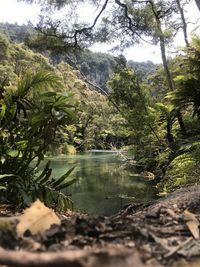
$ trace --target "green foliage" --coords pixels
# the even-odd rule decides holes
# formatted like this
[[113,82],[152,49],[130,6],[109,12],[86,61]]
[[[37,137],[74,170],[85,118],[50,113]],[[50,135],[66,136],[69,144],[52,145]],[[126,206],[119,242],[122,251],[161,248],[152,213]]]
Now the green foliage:
[[0,31],[7,36],[9,40],[15,42],[20,43],[24,41],[26,37],[34,33],[34,27],[29,21],[27,25],[23,24],[24,25],[18,25],[17,23],[13,24],[7,22],[5,23],[0,23]]
[[69,197],[61,191],[66,188],[75,182],[76,182],[76,179],[69,179],[69,174],[73,171],[74,167],[69,170],[66,174],[59,178],[54,179],[51,176],[52,169],[49,167],[49,163],[47,163],[46,166],[41,174],[33,173],[33,170],[30,166],[28,172],[29,176],[25,178],[19,175],[11,174],[4,174],[0,175],[0,188],[1,192],[0,201],[4,203],[8,203],[17,205],[17,207],[24,207],[28,206],[38,198],[48,206],[53,207],[57,210],[62,211],[73,208],[73,203]]
[[[55,63],[54,68],[46,58],[39,54],[34,53],[22,44],[10,44],[3,35],[0,41],[4,54],[0,68],[0,78],[2,85],[0,89],[0,111],[1,131],[0,135],[1,153],[1,168],[2,182],[0,189],[6,199],[5,192],[8,184],[13,186],[13,181],[19,183],[24,192],[17,196],[21,203],[26,203],[28,198],[26,192],[33,192],[33,199],[39,194],[34,188],[36,183],[54,203],[62,201],[62,187],[70,185],[72,181],[68,179],[68,174],[56,180],[51,177],[51,168],[47,166],[42,176],[37,174],[35,168],[30,167],[30,163],[35,160],[37,166],[43,158],[45,153],[55,152],[56,143],[59,143],[58,153],[66,153],[72,147],[81,150],[96,148],[105,148],[120,147],[125,145],[132,146],[136,159],[148,170],[156,172],[158,179],[162,179],[162,186],[168,190],[183,184],[198,181],[196,174],[199,174],[199,140],[200,128],[199,124],[200,112],[200,63],[200,40],[196,37],[183,56],[179,56],[169,62],[170,71],[174,82],[175,91],[167,93],[169,88],[164,69],[160,66],[154,74],[155,68],[150,62],[146,65],[129,62],[136,72],[126,67],[127,61],[122,57],[116,58],[100,53],[92,53],[88,51],[74,51],[70,45],[64,43],[65,38],[60,39],[55,36],[61,34],[61,27],[58,32],[56,24],[54,29],[48,27],[45,33],[51,34],[50,39],[41,33],[28,39],[29,45],[38,49],[44,48],[49,56],[52,49],[51,60]],[[113,9],[110,20],[105,18],[100,30],[96,31],[94,36],[88,31],[89,43],[93,37],[100,40],[120,37],[113,30],[117,20],[127,34],[120,34],[121,49],[127,46],[142,37],[151,36],[153,42],[162,41],[164,46],[170,39],[172,32],[169,16],[176,9],[174,0],[172,8],[167,1],[162,2],[158,1],[135,4],[126,1],[128,13],[133,23],[131,32],[127,27],[128,22],[124,15],[124,8]],[[79,79],[80,73],[65,63],[78,66],[85,76],[92,81],[107,89],[106,81],[115,73],[108,84],[110,104],[106,97],[88,88],[84,82]],[[178,126],[177,111],[181,111],[187,132],[183,135]],[[77,102],[79,102],[78,119],[74,115],[77,110]],[[57,54],[61,49],[64,54],[67,48],[68,53],[63,55]],[[79,35],[82,44],[87,40]],[[51,69],[55,71],[57,75],[50,73]],[[145,78],[151,73],[151,78]],[[22,181],[27,181],[22,187]],[[155,7],[155,14],[151,13]],[[165,24],[165,31],[161,28]],[[71,34],[74,28],[70,27]],[[31,188],[29,191],[24,188]]]
[[[126,118],[129,123],[129,125],[133,125],[135,131],[142,131],[146,126],[145,121],[148,120],[147,102],[147,98],[146,93],[143,89],[139,84],[137,78],[135,74],[131,69],[125,68],[115,73],[111,79],[108,84],[111,89],[109,96],[111,100],[115,103],[118,108],[122,113],[122,115]],[[141,121],[145,122],[142,125]]]
[[[160,186],[168,191],[172,190],[178,187],[183,186],[187,184],[193,184],[199,182],[200,169],[199,166],[200,150],[200,146],[196,144],[195,146],[196,148],[191,152],[187,152],[180,155],[174,158],[168,167],[164,177]],[[194,145],[189,145],[190,147],[194,147]]]
[[2,94],[0,114],[0,174],[1,196],[0,200],[9,203],[14,203],[18,206],[25,206],[37,198],[39,198],[49,205],[55,205],[62,202],[61,208],[71,207],[71,200],[61,192],[63,188],[69,186],[74,180],[67,180],[69,175],[73,169],[67,172],[64,176],[57,180],[51,178],[51,169],[48,164],[41,175],[37,175],[37,167],[44,158],[44,155],[60,130],[66,125],[72,123],[75,119],[76,106],[73,102],[72,96],[49,91],[52,89],[63,86],[59,77],[53,73],[42,71],[37,73],[28,73],[23,77],[18,79],[17,87],[11,85],[8,87],[3,88]]
[[145,99],[142,93],[141,89],[137,80],[137,78],[134,73],[131,69],[124,69],[119,72],[114,74],[111,81],[110,81],[108,85],[110,86],[112,90],[110,94],[110,98],[113,99],[118,106],[123,109],[127,107],[137,116],[137,115],[141,116],[145,111]]
[[167,98],[177,107],[183,110],[189,107],[192,107],[192,115],[199,117],[200,107],[199,108],[200,98],[200,89],[199,85],[200,77],[200,60],[199,62],[200,55],[200,51],[199,40],[197,37],[193,39],[191,46],[187,48],[185,56],[179,57],[179,66],[176,70],[176,76],[174,77],[175,87],[175,91],[168,93]]
[[[172,70],[174,77],[175,89],[173,92],[167,93],[165,100],[171,105],[182,111],[187,133],[186,135],[182,135],[176,126],[176,122],[172,120],[171,129],[175,138],[175,146],[172,151],[162,157],[164,152],[158,155],[158,161],[164,163],[165,167],[164,176],[159,186],[161,188],[168,191],[178,187],[193,183],[198,183],[200,173],[199,164],[200,156],[199,135],[200,131],[199,126],[199,105],[200,101],[199,96],[200,89],[199,88],[200,78],[199,74],[200,66],[199,64],[200,54],[199,38],[195,38],[192,43],[191,46],[187,48],[185,55],[181,57],[180,56],[173,60],[171,64]],[[166,118],[170,119],[170,114],[172,115],[173,120],[173,107],[171,113],[165,113]],[[167,109],[165,105],[163,109]]]
[[[26,45],[40,52],[44,51],[46,55],[47,51],[51,52],[50,56],[54,63],[57,63],[63,60],[64,61],[73,67],[73,63],[71,59],[72,57],[75,64],[76,63],[80,70],[89,80],[93,81],[100,86],[106,90],[106,83],[111,77],[115,69],[119,64],[118,59],[108,54],[100,53],[94,53],[88,50],[83,50],[73,51],[63,43],[63,41],[55,37],[46,38],[44,34],[36,34],[35,30],[31,24],[21,26],[16,24],[0,23],[0,30],[6,34],[9,39],[19,42],[25,41]],[[144,62],[135,62],[131,60],[128,62],[128,66],[134,70],[140,80],[142,81],[146,80],[148,76],[154,73],[157,65],[150,61]],[[17,69],[27,68],[30,63],[28,65],[28,60],[21,58],[20,63],[23,66],[18,66]],[[39,59],[36,59],[37,63]],[[19,53],[18,60],[20,57]],[[38,53],[37,57],[40,55]],[[34,57],[36,57],[35,53]]]
[[5,60],[9,57],[9,43],[6,37],[2,34],[0,34],[0,61]]
[[160,142],[159,136],[156,133],[156,125],[157,115],[155,109],[151,108],[148,102],[149,98],[148,94],[145,87],[139,85],[138,81],[136,76],[132,70],[126,68],[121,70],[114,74],[113,78],[109,83],[111,90],[110,96],[111,100],[115,103],[123,116],[126,119],[128,127],[131,133],[130,132],[129,138],[133,145],[133,149],[136,159],[140,160],[139,162],[144,165],[148,168],[152,168],[156,164],[154,158],[158,150],[159,150]]
[[140,82],[146,81],[149,76],[154,74],[156,72],[156,68],[159,66],[155,64],[151,61],[143,62],[135,62],[131,60],[128,61],[128,66],[134,70]]

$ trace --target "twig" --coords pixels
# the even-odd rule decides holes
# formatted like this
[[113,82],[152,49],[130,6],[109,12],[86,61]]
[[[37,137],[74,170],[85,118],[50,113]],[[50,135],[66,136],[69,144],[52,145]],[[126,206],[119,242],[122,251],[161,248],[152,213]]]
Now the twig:
[[181,243],[175,248],[170,251],[166,254],[165,253],[164,258],[167,258],[171,256],[181,249],[193,240],[193,237],[189,237],[186,241]]

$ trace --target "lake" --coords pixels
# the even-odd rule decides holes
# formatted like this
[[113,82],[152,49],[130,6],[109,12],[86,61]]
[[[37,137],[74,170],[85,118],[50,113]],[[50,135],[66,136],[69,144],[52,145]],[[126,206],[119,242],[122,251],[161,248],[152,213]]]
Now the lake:
[[143,201],[142,202],[149,201],[156,198],[155,188],[153,188],[151,182],[147,181],[142,177],[136,174],[134,166],[128,167],[122,159],[117,153],[95,152],[85,152],[85,153],[69,156],[57,157],[51,158],[53,171],[53,177],[59,177],[63,174],[70,168],[76,164],[76,168],[70,176],[78,178],[78,181],[67,189],[67,193],[70,194],[73,201],[75,210],[85,212],[94,215],[101,215],[108,216],[116,213],[128,203]]

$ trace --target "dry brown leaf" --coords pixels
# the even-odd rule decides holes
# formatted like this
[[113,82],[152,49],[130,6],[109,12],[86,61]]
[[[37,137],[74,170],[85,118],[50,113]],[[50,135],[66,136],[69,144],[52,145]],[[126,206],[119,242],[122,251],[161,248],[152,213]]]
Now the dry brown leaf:
[[195,214],[192,213],[187,210],[186,209],[183,213],[184,218],[186,222],[186,224],[192,234],[195,239],[199,239],[199,222],[195,215]]
[[195,239],[199,239],[199,230],[198,225],[200,225],[196,223],[198,222],[193,221],[189,221],[187,222],[186,223],[186,224],[188,227],[190,231]]
[[61,222],[59,218],[57,216],[54,211],[46,207],[40,200],[36,200],[31,206],[30,208],[27,208],[22,216],[20,216],[18,225],[17,226],[17,235],[22,236],[26,230],[30,230],[32,234],[36,234],[41,233],[48,229],[49,229],[52,224],[60,224]]

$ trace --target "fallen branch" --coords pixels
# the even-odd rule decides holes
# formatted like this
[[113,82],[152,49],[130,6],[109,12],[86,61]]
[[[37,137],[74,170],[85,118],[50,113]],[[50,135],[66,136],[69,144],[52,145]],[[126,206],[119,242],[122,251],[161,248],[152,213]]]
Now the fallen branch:
[[142,262],[136,250],[135,251],[125,248],[120,248],[108,247],[103,250],[96,250],[84,251],[82,250],[57,252],[35,253],[24,251],[8,251],[0,248],[0,264],[18,267],[35,267],[33,266],[42,267],[104,267],[131,267],[135,266],[139,267],[143,267],[145,266]]

